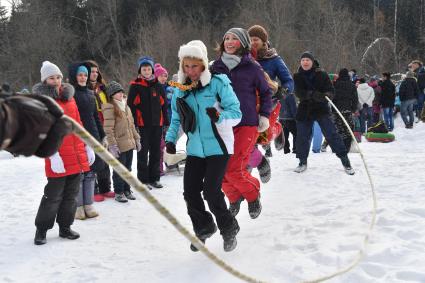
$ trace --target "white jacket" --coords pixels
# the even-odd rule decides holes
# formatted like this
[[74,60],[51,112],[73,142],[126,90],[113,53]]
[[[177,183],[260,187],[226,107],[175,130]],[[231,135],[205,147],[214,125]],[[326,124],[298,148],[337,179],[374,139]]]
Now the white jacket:
[[375,94],[373,88],[371,87],[366,83],[361,83],[363,84],[359,84],[357,89],[359,102],[362,108],[365,103],[370,107],[372,107],[372,103],[375,97]]

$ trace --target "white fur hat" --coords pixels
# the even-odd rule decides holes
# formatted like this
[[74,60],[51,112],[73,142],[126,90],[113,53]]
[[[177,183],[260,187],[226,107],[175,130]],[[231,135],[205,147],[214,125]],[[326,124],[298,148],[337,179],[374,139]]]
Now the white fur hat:
[[58,75],[62,77],[63,78],[62,72],[60,70],[58,66],[48,61],[44,61],[42,64],[41,71],[40,69],[41,77],[41,82],[43,82],[48,78],[51,76]]
[[193,40],[184,45],[181,46],[179,50],[178,55],[180,61],[178,75],[178,82],[184,84],[187,77],[184,73],[182,63],[183,65],[183,59],[187,57],[192,58],[197,58],[202,60],[205,69],[201,75],[200,80],[202,85],[205,86],[209,84],[211,79],[211,74],[208,68],[209,67],[207,49],[205,45],[202,41],[198,40]]

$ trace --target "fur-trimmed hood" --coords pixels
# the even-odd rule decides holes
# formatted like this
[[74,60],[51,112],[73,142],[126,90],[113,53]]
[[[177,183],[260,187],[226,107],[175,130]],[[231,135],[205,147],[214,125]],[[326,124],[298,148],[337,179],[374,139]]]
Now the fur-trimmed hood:
[[178,82],[182,84],[186,83],[187,77],[183,70],[183,59],[187,57],[192,58],[196,58],[201,59],[205,68],[200,77],[200,81],[203,87],[209,84],[211,80],[211,74],[209,70],[209,62],[208,58],[207,49],[205,45],[202,41],[198,40],[189,41],[186,45],[182,45],[179,50],[178,55],[180,61],[179,65],[178,78]]
[[70,84],[66,83],[62,83],[61,89],[61,93],[57,93],[56,88],[55,88],[44,83],[37,83],[37,84],[33,86],[32,91],[33,94],[45,95],[50,97],[56,100],[67,101],[71,100],[73,97],[75,92],[74,87]]

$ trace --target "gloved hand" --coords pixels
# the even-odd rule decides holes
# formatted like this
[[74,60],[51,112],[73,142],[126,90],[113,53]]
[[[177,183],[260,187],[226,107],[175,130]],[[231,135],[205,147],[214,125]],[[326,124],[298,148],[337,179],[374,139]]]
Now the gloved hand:
[[90,146],[86,145],[85,148],[88,159],[89,164],[90,166],[94,163],[96,158],[95,154],[93,150]]
[[136,149],[138,153],[142,148],[142,146],[140,140],[135,140],[136,144]]
[[51,168],[53,172],[57,174],[64,173],[66,172],[63,161],[61,157],[57,151],[55,154],[54,154],[49,158],[51,163]]
[[170,154],[176,154],[176,147],[174,143],[170,142],[166,142],[166,152]]
[[109,152],[116,158],[118,158],[121,152],[120,151],[118,147],[118,145],[114,144],[112,146],[111,144],[108,148]]
[[[14,154],[28,156],[34,155],[46,158],[58,151],[64,137],[72,131],[72,124],[63,118],[63,109],[51,98],[44,95],[16,95],[0,98],[0,119],[4,120],[0,123],[4,126],[4,133],[0,133],[0,144],[2,148]],[[11,142],[3,143],[8,140]]]
[[315,91],[312,95],[312,97],[313,101],[318,102],[327,102],[326,95],[326,93],[322,92]]
[[217,123],[219,119],[220,114],[215,107],[209,107],[205,109],[207,114],[214,123]]
[[262,132],[266,131],[269,127],[270,126],[269,123],[269,118],[265,117],[260,115],[259,118],[259,124],[257,130],[258,132]]
[[368,108],[369,107],[367,103],[364,103],[363,106],[363,108]]
[[105,136],[102,141],[102,145],[103,147],[108,148],[108,144],[109,146],[108,141],[106,136]]

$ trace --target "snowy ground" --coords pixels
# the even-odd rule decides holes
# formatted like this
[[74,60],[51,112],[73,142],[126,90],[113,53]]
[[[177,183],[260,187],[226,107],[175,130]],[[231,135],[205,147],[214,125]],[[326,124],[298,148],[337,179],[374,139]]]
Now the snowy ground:
[[[0,282],[231,282],[241,282],[217,267],[201,254],[191,252],[187,241],[139,195],[138,200],[123,204],[110,200],[96,204],[101,216],[96,219],[75,222],[72,228],[81,233],[81,239],[74,241],[59,239],[57,226],[48,233],[46,246],[33,246],[34,220],[45,182],[42,158],[12,158],[4,151],[0,155],[0,232]],[[236,250],[226,254],[222,248],[222,239],[218,233],[207,242],[208,247],[232,266],[256,278],[270,282],[296,282],[329,274],[351,262],[360,247],[371,218],[371,196],[366,174],[358,154],[349,154],[356,172],[356,176],[346,176],[338,159],[330,153],[310,154],[309,168],[303,175],[291,172],[298,163],[294,156],[274,151],[271,181],[262,187],[263,212],[257,220],[251,220],[247,212],[247,204],[243,203],[238,218],[241,227]],[[361,144],[376,185],[378,204],[378,218],[365,259],[351,272],[330,281],[349,283],[374,282],[425,282],[425,222],[424,157],[425,123],[415,124],[414,130],[406,130],[397,119],[395,133],[397,141],[387,144],[362,142]],[[182,177],[170,174],[161,179],[166,188],[152,192],[187,228],[191,229],[182,195]]]

